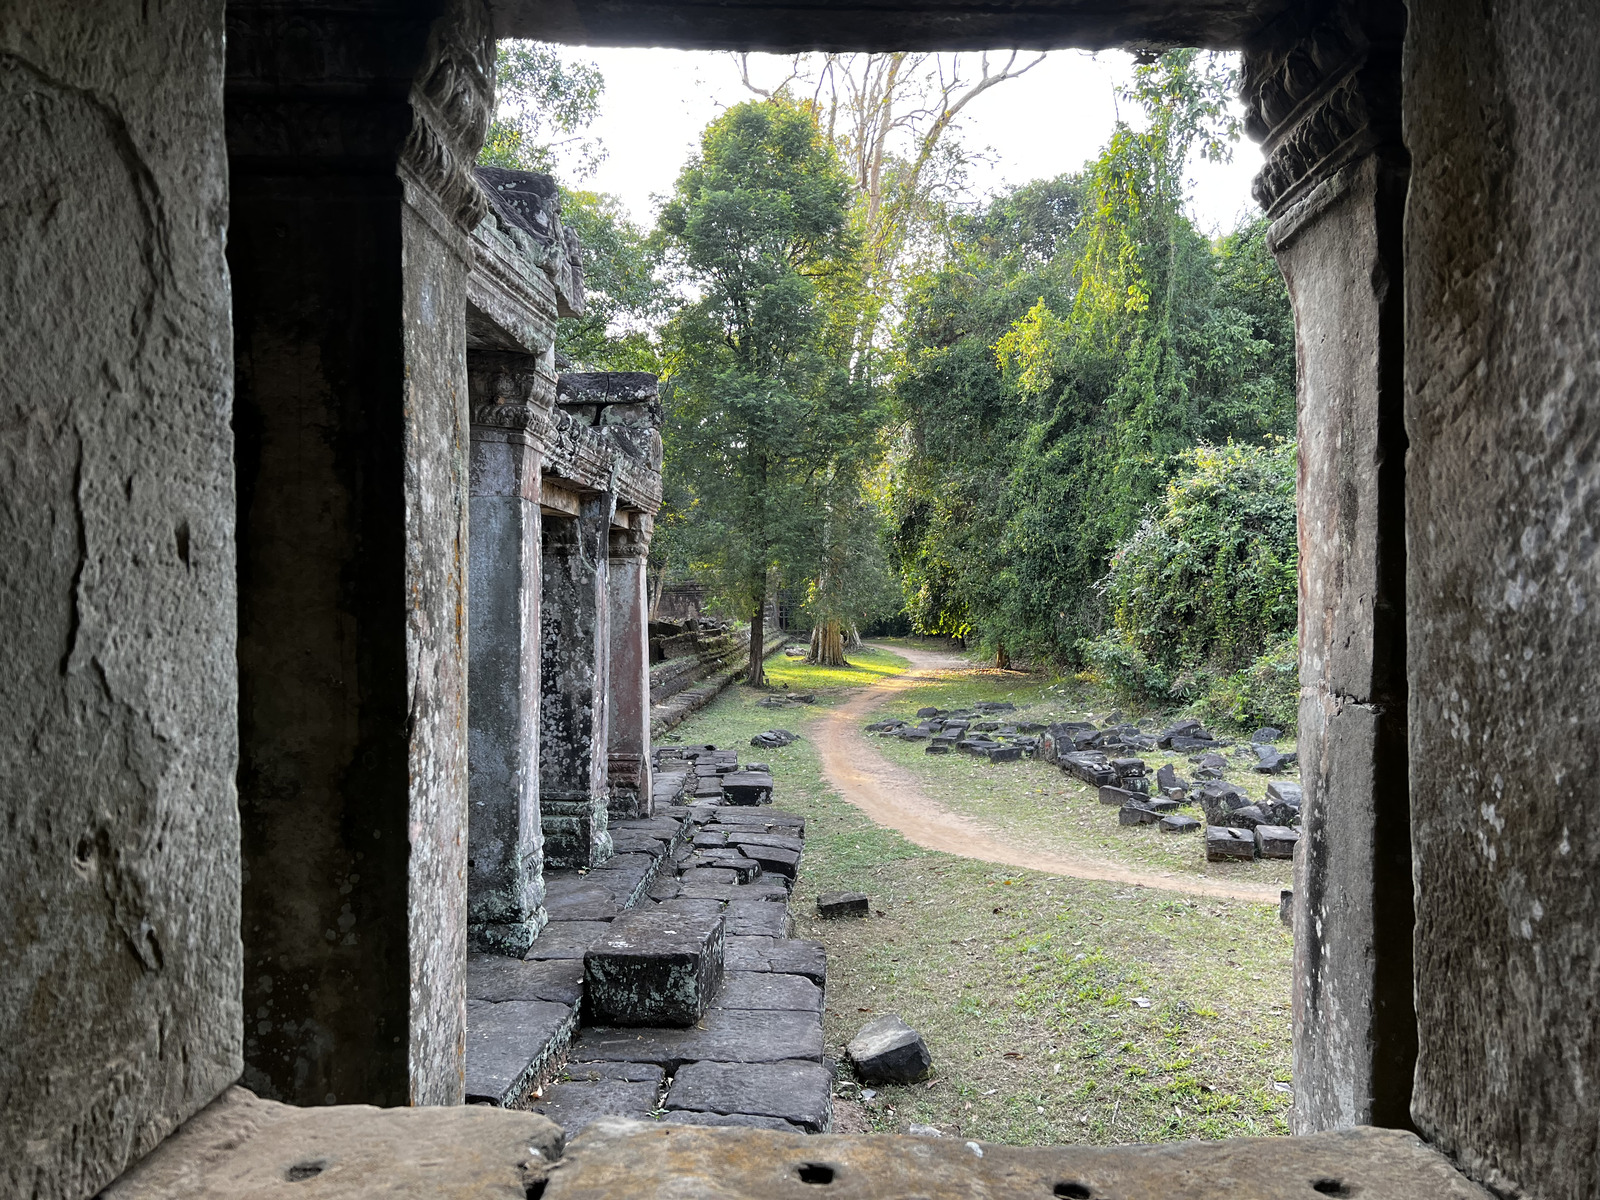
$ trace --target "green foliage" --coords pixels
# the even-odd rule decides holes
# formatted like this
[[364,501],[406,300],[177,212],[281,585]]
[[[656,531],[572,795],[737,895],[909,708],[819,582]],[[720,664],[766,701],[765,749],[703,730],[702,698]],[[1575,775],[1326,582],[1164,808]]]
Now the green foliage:
[[1275,641],[1246,668],[1213,681],[1193,706],[1194,713],[1206,722],[1245,730],[1267,725],[1290,731],[1297,729],[1299,694],[1299,648],[1297,636],[1291,634]]
[[1296,443],[1276,440],[1262,447],[1234,444],[1222,447],[1200,446],[1179,455],[1180,473],[1169,485],[1160,511],[1146,518],[1114,555],[1104,588],[1117,638],[1148,660],[1174,672],[1201,663],[1228,670],[1244,667],[1272,639],[1289,634],[1295,627],[1298,560],[1295,505]]
[[604,89],[604,78],[596,64],[563,58],[558,47],[533,41],[502,40],[497,45],[496,80],[497,111],[478,157],[479,164],[554,174],[559,159],[571,162],[579,176],[589,173],[605,155],[598,142],[582,139],[578,134],[598,116],[600,97]]
[[660,246],[630,221],[616,196],[562,187],[562,223],[577,232],[584,254],[586,310],[585,316],[563,320],[558,324],[556,348],[580,369],[595,371],[661,371],[660,350],[651,333],[671,309],[671,297],[660,271]]
[[[1194,446],[1254,442],[1292,434],[1294,423],[1293,333],[1286,291],[1265,243],[1265,222],[1252,219],[1216,242],[1200,234],[1183,211],[1183,169],[1191,155],[1222,156],[1235,131],[1227,110],[1232,76],[1213,59],[1180,50],[1142,69],[1124,97],[1146,115],[1143,127],[1120,124],[1104,152],[1081,173],[1020,188],[969,217],[952,220],[947,264],[914,282],[897,338],[893,394],[901,431],[891,454],[885,494],[893,525],[893,551],[915,627],[1050,661],[1078,662],[1108,625],[1107,598],[1097,590],[1116,546],[1134,534]],[[1130,679],[1147,676],[1139,690],[1175,683],[1177,671],[1128,642],[1104,646],[1103,670]]]

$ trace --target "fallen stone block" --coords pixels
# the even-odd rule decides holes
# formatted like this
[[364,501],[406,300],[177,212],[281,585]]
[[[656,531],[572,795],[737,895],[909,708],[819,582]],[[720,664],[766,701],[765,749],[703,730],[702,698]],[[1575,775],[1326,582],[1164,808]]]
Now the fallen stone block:
[[1298,808],[1303,806],[1303,791],[1300,784],[1281,780],[1273,780],[1267,784],[1266,794],[1269,800],[1278,803],[1290,805]]
[[1058,762],[1063,771],[1084,783],[1097,787],[1117,784],[1121,779],[1102,757],[1090,753],[1073,751],[1063,756],[1058,756]]
[[1023,757],[1023,747],[1007,744],[1006,746],[998,746],[988,751],[986,757],[992,763],[1004,763],[1018,761]]
[[1298,830],[1283,826],[1260,824],[1254,830],[1256,848],[1261,857],[1273,859],[1292,859],[1295,846],[1299,838]]
[[1177,834],[1196,832],[1202,828],[1202,822],[1192,817],[1181,815],[1169,815],[1161,818],[1157,825],[1162,832]]
[[1119,809],[1118,819],[1121,826],[1131,826],[1153,824],[1160,820],[1160,814],[1138,805],[1128,804]]
[[935,707],[923,707],[918,710],[916,714],[918,718],[926,718],[937,717],[943,715],[942,711]]
[[904,1023],[897,1014],[890,1013],[868,1022],[847,1045],[846,1053],[861,1080],[866,1083],[912,1083],[924,1078],[931,1067],[931,1056],[921,1035]]
[[780,729],[770,729],[751,737],[750,744],[755,747],[766,750],[782,748],[792,744],[799,739],[794,733]]
[[1143,759],[1127,757],[1112,760],[1110,765],[1123,779],[1142,778],[1146,773],[1146,765]]
[[1188,782],[1177,775],[1174,767],[1169,763],[1159,768],[1156,774],[1157,786],[1164,792],[1170,792],[1174,790],[1188,790],[1189,786]]
[[1178,801],[1159,797],[1149,797],[1138,802],[1140,806],[1148,809],[1159,814],[1166,814],[1176,811],[1179,807]]
[[867,894],[859,892],[832,892],[819,895],[817,903],[819,915],[824,918],[859,917],[869,916],[870,910],[870,901]]
[[1285,889],[1280,892],[1279,915],[1281,923],[1289,928],[1293,929],[1293,910],[1294,894],[1292,890]]
[[1252,834],[1244,830],[1223,826],[1210,825],[1206,830],[1206,844],[1207,860],[1211,862],[1253,860],[1255,856],[1255,840]]
[[614,1025],[689,1026],[706,1013],[724,972],[725,916],[678,903],[632,912],[618,919],[585,956],[585,1006],[592,1021]]
[[1108,805],[1125,806],[1135,804],[1139,797],[1132,791],[1118,787],[1107,785],[1099,787],[1098,796],[1100,804]]
[[1251,744],[1268,744],[1276,742],[1283,736],[1283,732],[1275,727],[1262,727],[1253,732],[1250,736]]
[[689,1062],[677,1072],[665,1103],[671,1110],[778,1118],[814,1133],[826,1132],[831,1126],[831,1079],[819,1063],[807,1061],[785,1061],[766,1064],[735,1064],[716,1062]]
[[1252,831],[1259,825],[1269,823],[1265,815],[1257,805],[1246,805],[1228,813],[1223,820],[1215,823]]

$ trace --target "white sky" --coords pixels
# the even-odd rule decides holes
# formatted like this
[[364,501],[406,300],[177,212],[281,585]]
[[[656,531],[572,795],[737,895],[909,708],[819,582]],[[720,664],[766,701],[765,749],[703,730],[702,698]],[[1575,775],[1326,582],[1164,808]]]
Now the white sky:
[[[656,206],[651,195],[667,195],[705,125],[726,108],[751,97],[740,81],[735,61],[728,54],[670,50],[569,47],[569,54],[596,62],[606,78],[599,119],[585,132],[602,140],[609,154],[596,173],[579,185],[620,196],[640,225],[653,225]],[[1057,51],[1023,77],[1000,84],[974,100],[963,114],[963,138],[970,149],[993,148],[997,161],[973,170],[972,184],[979,195],[1080,168],[1108,140],[1115,118],[1114,84],[1130,79],[1132,58],[1124,52]],[[1230,164],[1193,163],[1191,215],[1207,231],[1228,230],[1242,211],[1256,211],[1248,189],[1263,160],[1255,144],[1241,139]],[[788,74],[788,57],[752,54],[752,82],[768,87]]]

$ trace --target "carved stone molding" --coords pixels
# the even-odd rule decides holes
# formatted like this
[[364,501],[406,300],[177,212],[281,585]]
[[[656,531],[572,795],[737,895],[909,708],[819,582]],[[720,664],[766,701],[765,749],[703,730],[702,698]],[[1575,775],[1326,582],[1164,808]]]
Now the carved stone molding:
[[401,165],[434,196],[463,231],[470,232],[485,216],[488,205],[473,173],[474,160],[486,134],[493,113],[495,45],[491,18],[482,0],[453,0],[448,11],[436,22],[429,36],[427,59],[411,90],[412,127],[401,153]]
[[1278,216],[1301,196],[1362,155],[1379,150],[1402,154],[1400,132],[1400,42],[1403,35],[1403,11],[1398,4],[1347,0],[1298,23],[1278,26],[1244,54],[1241,88],[1246,133],[1262,142],[1266,161],[1252,188],[1256,199],[1270,216]]

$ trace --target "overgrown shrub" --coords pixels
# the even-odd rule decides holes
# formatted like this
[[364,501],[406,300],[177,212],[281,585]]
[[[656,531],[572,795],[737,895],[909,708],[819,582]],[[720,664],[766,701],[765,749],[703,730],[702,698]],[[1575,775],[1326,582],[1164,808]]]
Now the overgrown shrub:
[[1214,680],[1192,707],[1194,714],[1208,723],[1242,729],[1269,725],[1288,731],[1296,730],[1298,711],[1298,637],[1293,635],[1275,642],[1247,668]]
[[1209,720],[1235,725],[1259,719],[1288,728],[1294,725],[1297,574],[1294,441],[1273,439],[1262,445],[1199,446],[1180,455],[1180,468],[1159,506],[1114,553],[1110,572],[1099,585],[1111,615],[1111,630],[1078,646],[1095,676],[1131,701],[1157,705],[1190,704]]

